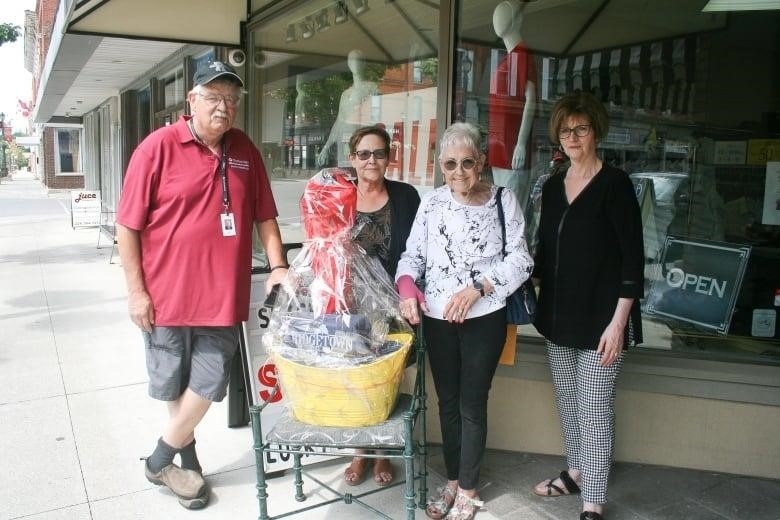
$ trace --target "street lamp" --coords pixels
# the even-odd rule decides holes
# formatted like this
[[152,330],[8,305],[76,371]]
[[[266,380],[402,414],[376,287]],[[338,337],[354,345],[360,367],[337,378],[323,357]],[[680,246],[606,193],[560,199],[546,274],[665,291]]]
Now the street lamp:
[[5,129],[5,114],[2,112],[0,112],[0,131],[2,151],[2,155],[0,165],[0,177],[8,176],[8,170],[6,158],[6,152]]

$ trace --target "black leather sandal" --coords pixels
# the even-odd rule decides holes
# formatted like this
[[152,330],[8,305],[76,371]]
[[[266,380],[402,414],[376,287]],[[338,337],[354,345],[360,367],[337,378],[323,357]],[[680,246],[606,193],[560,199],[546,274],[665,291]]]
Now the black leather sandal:
[[563,488],[560,487],[553,484],[556,478],[551,478],[545,486],[546,488],[546,493],[539,493],[534,487],[534,493],[540,496],[555,497],[575,494],[579,494],[581,490],[574,480],[570,476],[567,471],[563,470],[558,476],[563,484]]
[[598,513],[590,511],[585,511],[587,512],[582,512],[580,516],[580,520],[604,520],[602,515]]

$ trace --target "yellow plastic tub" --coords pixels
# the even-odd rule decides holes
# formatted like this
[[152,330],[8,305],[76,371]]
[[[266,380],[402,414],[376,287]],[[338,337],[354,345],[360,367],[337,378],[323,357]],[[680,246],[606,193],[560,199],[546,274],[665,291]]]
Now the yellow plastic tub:
[[389,334],[387,339],[398,341],[403,345],[400,349],[372,363],[352,367],[334,368],[306,366],[289,360],[278,354],[273,354],[271,358],[276,367],[281,382],[283,395],[297,420],[312,425],[340,427],[359,427],[377,424],[387,419],[393,410],[397,399],[401,380],[413,337],[412,333]]

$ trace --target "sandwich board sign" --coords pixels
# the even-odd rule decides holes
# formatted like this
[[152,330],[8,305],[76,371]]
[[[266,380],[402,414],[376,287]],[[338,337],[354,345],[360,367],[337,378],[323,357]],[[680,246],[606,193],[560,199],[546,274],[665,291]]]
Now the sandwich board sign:
[[[262,339],[269,325],[271,308],[264,306],[266,295],[265,286],[269,273],[253,274],[251,280],[249,321],[243,323],[243,330],[247,352],[251,391],[251,404],[258,405],[270,400],[262,412],[262,430],[267,433],[274,426],[285,411],[288,403],[280,387],[275,394],[274,389],[278,382],[275,365],[269,361]],[[277,453],[265,452],[264,465],[267,472],[274,472],[292,468],[293,461],[290,453]],[[314,452],[306,452],[302,458],[302,463],[307,464],[333,458],[329,456],[318,455]]]
[[75,190],[70,191],[71,203],[72,228],[87,227],[96,227],[100,225],[101,209],[100,191]]

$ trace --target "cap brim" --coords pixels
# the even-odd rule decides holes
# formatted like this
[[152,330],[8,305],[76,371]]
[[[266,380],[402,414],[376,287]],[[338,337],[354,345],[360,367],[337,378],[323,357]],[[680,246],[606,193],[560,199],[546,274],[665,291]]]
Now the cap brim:
[[234,73],[227,71],[223,71],[206,78],[202,80],[199,84],[201,85],[205,85],[217,79],[229,79],[234,81],[238,83],[240,87],[244,87],[244,83],[240,76]]

